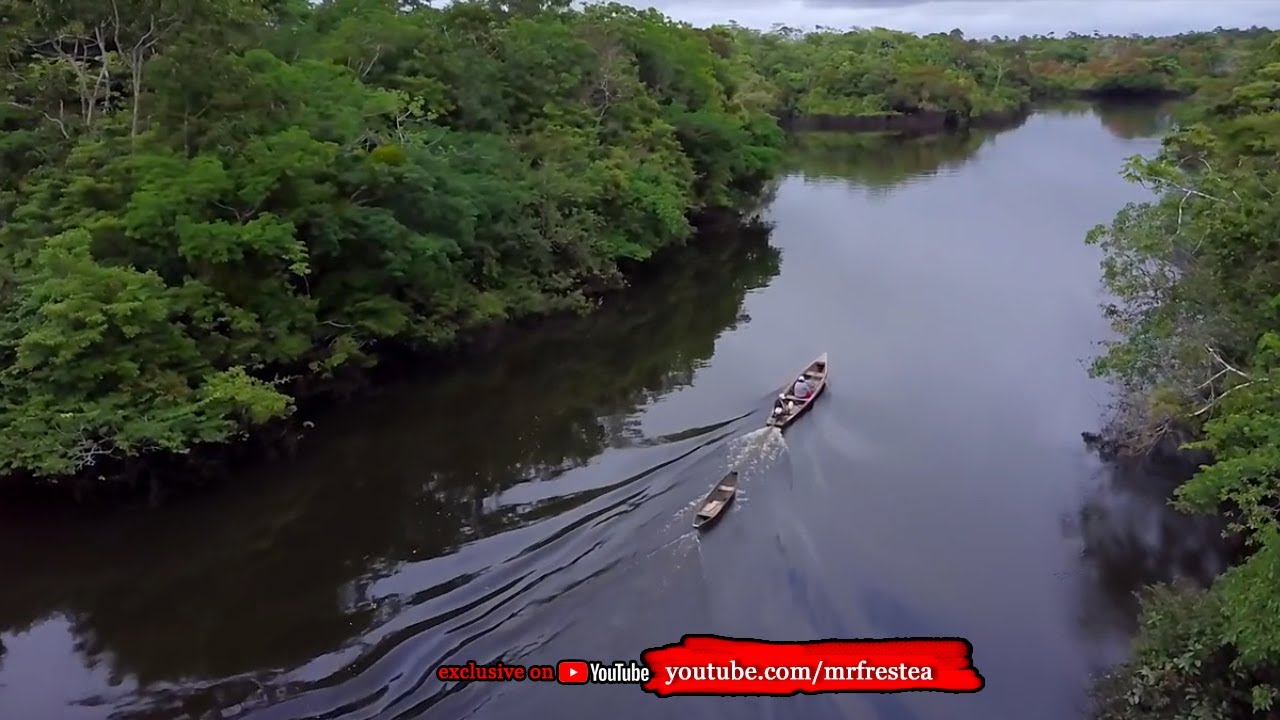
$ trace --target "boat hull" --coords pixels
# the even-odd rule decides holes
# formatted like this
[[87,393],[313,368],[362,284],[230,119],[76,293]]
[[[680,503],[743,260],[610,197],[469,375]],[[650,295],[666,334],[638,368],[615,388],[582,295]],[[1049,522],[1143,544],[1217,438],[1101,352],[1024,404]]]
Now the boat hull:
[[704,498],[697,511],[692,526],[701,530],[716,523],[723,515],[736,496],[738,475],[737,471],[731,471],[720,481],[713,488]]
[[[785,392],[783,397],[775,400],[765,427],[787,428],[808,411],[825,390],[829,380],[829,368],[828,355],[825,353],[808,365],[802,374],[811,379],[817,379],[817,384],[813,392],[809,397],[802,399],[796,398]],[[794,403],[798,406],[791,412],[780,417],[774,413],[777,407],[789,401]]]

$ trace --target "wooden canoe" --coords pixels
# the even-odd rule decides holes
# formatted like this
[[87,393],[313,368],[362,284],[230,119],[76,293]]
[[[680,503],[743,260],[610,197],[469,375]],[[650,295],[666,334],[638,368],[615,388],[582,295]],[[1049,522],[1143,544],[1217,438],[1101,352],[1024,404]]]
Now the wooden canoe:
[[[776,399],[766,422],[766,426],[784,429],[806,412],[817,398],[825,390],[829,373],[828,354],[824,353],[806,367],[802,375],[815,384],[814,391],[805,399],[794,397],[791,393],[795,380],[786,386],[782,395]],[[780,406],[784,409],[780,415],[776,411]],[[788,413],[787,406],[792,407]]]
[[702,528],[711,524],[719,518],[727,506],[734,498],[736,494],[738,475],[738,471],[731,471],[710,491],[699,508],[693,522],[693,527]]

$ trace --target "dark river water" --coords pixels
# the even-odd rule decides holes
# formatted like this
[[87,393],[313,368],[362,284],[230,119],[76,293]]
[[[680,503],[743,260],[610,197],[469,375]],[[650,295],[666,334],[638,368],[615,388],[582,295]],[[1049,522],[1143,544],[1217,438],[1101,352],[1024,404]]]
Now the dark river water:
[[[227,486],[161,510],[75,520],[18,514],[0,524],[0,718],[19,720],[184,718],[311,719],[754,718],[934,720],[1081,716],[1091,673],[1124,657],[1134,625],[1134,591],[1155,579],[1214,573],[1213,531],[1166,508],[1167,481],[1109,469],[1083,447],[1080,432],[1100,427],[1109,391],[1082,367],[1108,331],[1100,315],[1099,254],[1082,236],[1146,192],[1120,178],[1124,158],[1156,150],[1163,117],[1156,109],[1077,107],[1042,111],[1014,129],[905,141],[827,134],[804,139],[763,207],[767,228],[707,234],[590,318],[550,322],[517,336],[465,367],[406,382],[319,416],[295,458],[253,468]],[[785,698],[655,698],[632,686],[443,685],[432,672],[440,662],[638,659],[643,649],[677,641],[685,632],[783,640],[911,636],[966,636],[988,685],[980,694],[826,695]],[[812,358],[829,351],[833,378],[825,395],[778,443],[760,431],[773,394]],[[699,537],[690,526],[696,502],[729,467],[742,472],[740,499],[719,524]]]

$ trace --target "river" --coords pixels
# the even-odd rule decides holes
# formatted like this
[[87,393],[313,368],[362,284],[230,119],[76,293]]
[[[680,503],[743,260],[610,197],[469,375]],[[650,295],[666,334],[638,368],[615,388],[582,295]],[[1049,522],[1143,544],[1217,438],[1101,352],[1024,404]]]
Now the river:
[[[808,137],[789,153],[788,173],[772,187],[762,214],[769,227],[706,234],[590,317],[545,322],[458,368],[411,380],[320,415],[295,457],[252,468],[230,484],[159,510],[70,518],[26,513],[0,518],[0,717],[27,720],[233,718],[250,720],[568,717],[653,718],[848,718],[892,720],[1081,716],[1091,673],[1124,658],[1135,623],[1135,589],[1175,575],[1208,578],[1220,567],[1210,527],[1166,508],[1168,482],[1105,466],[1082,446],[1080,432],[1100,427],[1108,390],[1082,367],[1109,331],[1100,315],[1099,252],[1083,243],[1085,231],[1146,194],[1119,175],[1125,157],[1157,150],[1163,115],[1157,108],[1076,106],[1041,111],[1015,128],[910,140],[832,134]],[[644,648],[676,642],[686,632],[770,639],[966,636],[988,685],[981,693],[658,699],[632,687],[507,684],[445,686],[432,672],[440,662],[637,659]],[[828,391],[779,443],[761,440],[769,400],[794,372],[826,350],[833,371]],[[696,502],[730,466],[742,472],[740,500],[701,538],[689,527]]]

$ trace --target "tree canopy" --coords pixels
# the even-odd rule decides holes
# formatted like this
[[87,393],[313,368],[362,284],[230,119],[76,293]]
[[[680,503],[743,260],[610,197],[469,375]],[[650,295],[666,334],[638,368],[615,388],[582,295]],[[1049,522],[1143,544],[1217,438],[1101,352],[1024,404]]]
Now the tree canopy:
[[781,166],[782,135],[774,117],[800,113],[903,114],[938,112],[965,119],[1021,108],[1031,99],[1074,91],[1184,90],[1234,78],[1262,31],[1219,31],[1166,38],[1053,37],[967,39],[958,31],[921,37],[887,30],[754,32],[733,25],[701,30],[622,4],[573,7],[566,0],[467,0],[440,7],[400,0],[0,0],[0,345],[0,477],[40,481],[138,476],[146,456],[176,457],[233,439],[292,414],[299,400],[366,369],[388,350],[448,348],[469,330],[537,314],[589,308],[593,294],[622,285],[625,271],[690,238],[697,214],[744,205]]
[[583,305],[592,292],[618,284],[623,269],[691,236],[692,215],[737,204],[757,190],[779,161],[780,130],[749,91],[738,49],[723,38],[615,3],[574,11],[557,2],[460,2],[440,9],[392,0],[35,0],[0,0],[0,167],[0,460],[0,475],[52,478],[118,468],[120,462],[152,452],[182,453],[287,415],[313,384],[372,363],[384,347],[443,348],[470,327]]
[[1116,299],[1106,310],[1120,336],[1095,365],[1095,372],[1116,381],[1123,393],[1114,430],[1131,450],[1145,451],[1175,439],[1199,438],[1189,446],[1207,453],[1211,461],[1178,491],[1178,504],[1191,511],[1228,513],[1232,530],[1246,545],[1245,557],[1206,591],[1159,590],[1148,601],[1135,661],[1107,681],[1099,717],[1115,720],[1186,718],[1270,717],[1280,691],[1280,396],[1280,256],[1277,251],[1280,210],[1280,40],[1274,38],[1268,47],[1242,61],[1228,80],[1206,84],[1157,158],[1131,160],[1128,175],[1159,192],[1158,201],[1125,207],[1110,225],[1096,228],[1089,240],[1105,250],[1105,279]]
[[921,36],[881,28],[804,32],[784,26],[763,33],[731,25],[718,30],[746,50],[756,77],[751,77],[753,96],[764,97],[779,115],[833,114],[838,115],[908,114],[924,111],[945,112],[965,119],[1019,110],[1032,100],[1077,94],[1120,95],[1180,94],[1192,91],[1209,79],[1228,76],[1266,35],[1266,30],[1222,30],[1161,37],[1082,35],[968,39],[958,30]]

